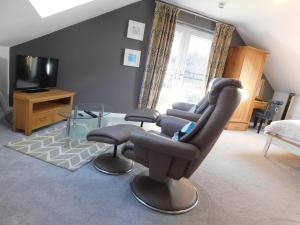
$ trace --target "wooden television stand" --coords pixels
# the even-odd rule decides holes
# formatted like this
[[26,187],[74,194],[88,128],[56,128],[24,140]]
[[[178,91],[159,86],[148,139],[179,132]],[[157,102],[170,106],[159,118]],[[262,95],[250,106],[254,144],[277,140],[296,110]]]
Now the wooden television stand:
[[61,121],[65,119],[64,117],[60,116],[58,112],[62,110],[71,110],[73,103],[74,92],[72,92],[56,89],[51,89],[46,92],[31,93],[27,93],[19,91],[14,92],[13,97],[13,131],[24,130],[26,135],[31,135],[33,130],[39,128]]

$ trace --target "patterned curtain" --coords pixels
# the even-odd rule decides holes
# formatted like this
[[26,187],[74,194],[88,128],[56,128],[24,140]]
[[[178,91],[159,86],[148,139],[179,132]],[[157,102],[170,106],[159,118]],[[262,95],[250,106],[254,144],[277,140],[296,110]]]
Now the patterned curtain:
[[208,87],[211,80],[218,77],[222,77],[224,70],[228,52],[231,42],[233,32],[235,29],[233,26],[219,22],[216,25],[213,42],[212,45],[208,64],[207,73],[207,78],[206,87]]
[[152,28],[151,33],[150,41],[150,45],[148,51],[147,61],[145,70],[143,82],[140,95],[139,104],[139,108],[148,108],[155,109],[162,86],[168,62],[171,51],[172,44],[174,36],[177,18],[179,13],[179,9],[173,6],[159,2],[156,2],[156,6]]

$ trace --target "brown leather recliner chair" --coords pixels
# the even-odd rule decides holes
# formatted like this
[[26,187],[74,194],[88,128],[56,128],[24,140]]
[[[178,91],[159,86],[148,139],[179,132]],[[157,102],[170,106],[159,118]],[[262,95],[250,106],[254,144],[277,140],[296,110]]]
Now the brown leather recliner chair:
[[242,84],[237,80],[224,78],[217,81],[208,94],[208,102],[209,104],[201,115],[195,127],[191,132],[182,137],[178,142],[171,139],[174,133],[182,128],[188,121],[183,119],[170,116],[163,116],[158,124],[162,129],[161,135],[153,134],[149,132],[141,131],[135,131],[131,133],[130,140],[123,146],[122,153],[126,157],[135,161],[149,168],[149,175],[143,174],[135,176],[131,184],[132,191],[137,200],[152,209],[166,213],[177,214],[187,212],[197,205],[198,199],[196,188],[186,179],[192,175],[211,150],[240,101],[241,97],[239,90]]
[[[174,103],[172,106],[172,109],[168,109],[166,113],[167,115],[181,118],[195,122],[198,121],[201,115],[209,104],[208,99],[208,95],[205,95],[197,105],[189,103],[181,102]],[[209,86],[209,90],[213,88],[215,84],[217,84],[220,79],[223,79],[221,78],[216,78],[211,81]]]

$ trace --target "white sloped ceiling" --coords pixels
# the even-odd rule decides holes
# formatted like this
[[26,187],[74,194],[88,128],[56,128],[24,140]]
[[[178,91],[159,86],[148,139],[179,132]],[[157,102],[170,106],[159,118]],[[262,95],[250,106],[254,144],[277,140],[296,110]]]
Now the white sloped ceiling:
[[222,20],[235,25],[243,40],[249,45],[267,50],[270,54],[266,65],[265,72],[268,79],[275,90],[300,93],[300,45],[299,41],[300,33],[299,25],[300,19],[300,0],[221,0],[226,3],[224,9],[220,9],[217,4],[221,1],[215,0],[166,0],[168,2],[183,6],[192,10],[211,17]]
[[95,0],[90,2],[73,8],[51,16],[42,19],[28,0],[0,0],[0,46],[13,46],[47,34],[61,29],[80,22],[100,15],[105,13],[139,1],[141,0]]

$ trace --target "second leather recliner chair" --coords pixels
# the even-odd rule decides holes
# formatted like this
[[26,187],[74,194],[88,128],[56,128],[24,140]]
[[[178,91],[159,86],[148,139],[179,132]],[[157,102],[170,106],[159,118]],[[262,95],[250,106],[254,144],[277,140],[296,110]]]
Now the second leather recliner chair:
[[[172,106],[172,109],[168,109],[166,113],[167,115],[182,118],[191,121],[195,122],[198,121],[201,115],[209,104],[208,101],[208,95],[205,95],[197,105],[189,103],[181,102],[174,103]],[[214,78],[210,83],[209,88],[208,90],[212,89],[218,82],[218,81],[223,78]]]

